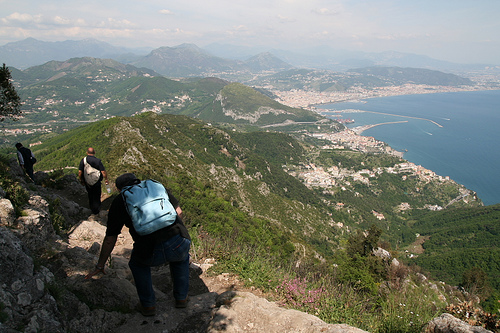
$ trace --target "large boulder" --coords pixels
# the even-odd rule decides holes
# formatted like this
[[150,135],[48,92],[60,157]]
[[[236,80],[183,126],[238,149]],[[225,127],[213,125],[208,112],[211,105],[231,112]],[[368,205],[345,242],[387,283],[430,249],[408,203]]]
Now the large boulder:
[[32,252],[42,254],[39,252],[47,248],[47,242],[53,241],[56,236],[49,210],[49,204],[45,199],[38,195],[31,195],[27,206],[23,207],[23,216],[18,217],[14,222],[13,226],[26,247]]
[[478,326],[472,326],[448,313],[444,313],[427,324],[424,330],[424,333],[493,333],[493,332],[482,327]]
[[105,236],[106,231],[106,227],[94,221],[85,220],[79,223],[72,228],[68,235],[68,241],[71,246],[76,247],[81,247],[87,250],[91,248],[95,243],[101,243]]
[[12,225],[15,220],[16,217],[14,208],[10,200],[3,198],[1,199],[0,200],[0,225],[8,225],[8,226]]
[[367,333],[366,331],[343,324],[328,324],[317,317],[297,310],[286,309],[248,292],[237,292],[231,291],[221,295],[218,304],[222,304],[216,312],[207,332],[214,333],[219,332],[232,333],[248,331],[256,332],[277,333],[295,333],[293,332],[310,333],[322,332],[329,333]]
[[37,172],[34,177],[38,184],[44,184],[41,186],[37,186],[37,193],[46,198],[51,206],[53,214],[59,215],[59,221],[62,216],[61,227],[66,229],[78,223],[88,217],[92,212],[86,207],[88,204],[87,193],[85,187],[81,185],[75,174],[69,174],[55,180],[51,179],[47,173],[43,172]]

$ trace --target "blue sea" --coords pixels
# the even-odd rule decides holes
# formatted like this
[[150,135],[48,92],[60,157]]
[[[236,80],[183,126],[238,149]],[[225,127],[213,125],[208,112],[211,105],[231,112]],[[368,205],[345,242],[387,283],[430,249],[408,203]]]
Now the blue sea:
[[404,158],[409,161],[433,171],[442,176],[448,176],[455,181],[476,192],[485,205],[500,203],[500,90],[486,91],[440,93],[373,98],[359,102],[339,103],[323,105],[322,109],[337,110],[355,109],[370,112],[342,113],[342,118],[355,120],[353,124],[348,124],[349,128],[363,125],[396,122],[391,124],[383,124],[364,131],[361,135],[370,136],[385,142],[398,151],[405,151]]

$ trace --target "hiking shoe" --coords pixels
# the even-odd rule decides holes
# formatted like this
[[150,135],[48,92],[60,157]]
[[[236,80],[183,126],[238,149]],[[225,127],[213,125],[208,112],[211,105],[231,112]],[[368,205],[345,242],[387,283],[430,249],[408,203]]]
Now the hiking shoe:
[[188,304],[189,300],[187,297],[185,300],[175,300],[175,307],[178,308],[186,308]]
[[144,316],[154,316],[156,313],[156,308],[153,306],[149,307],[145,307],[141,305],[143,304],[138,303],[135,308],[138,312],[139,312]]

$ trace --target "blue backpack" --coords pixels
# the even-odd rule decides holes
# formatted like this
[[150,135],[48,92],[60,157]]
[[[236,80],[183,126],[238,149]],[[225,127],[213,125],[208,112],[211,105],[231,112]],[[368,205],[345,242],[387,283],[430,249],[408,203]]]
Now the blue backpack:
[[158,230],[171,225],[175,222],[177,214],[175,209],[169,200],[168,193],[162,184],[154,180],[148,179],[137,184],[124,187],[121,192],[127,211],[133,223],[134,228],[138,234],[142,236],[150,234]]

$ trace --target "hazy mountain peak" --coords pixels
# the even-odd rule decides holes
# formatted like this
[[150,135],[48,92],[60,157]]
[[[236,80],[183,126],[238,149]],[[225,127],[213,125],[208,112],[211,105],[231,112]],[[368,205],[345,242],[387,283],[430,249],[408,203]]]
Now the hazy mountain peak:
[[268,70],[279,71],[286,70],[292,68],[293,66],[280,59],[269,52],[262,52],[248,59],[245,63],[251,69],[255,71],[270,71]]

